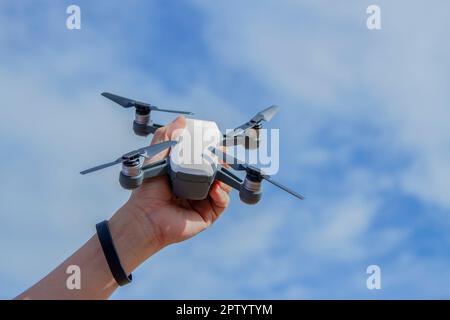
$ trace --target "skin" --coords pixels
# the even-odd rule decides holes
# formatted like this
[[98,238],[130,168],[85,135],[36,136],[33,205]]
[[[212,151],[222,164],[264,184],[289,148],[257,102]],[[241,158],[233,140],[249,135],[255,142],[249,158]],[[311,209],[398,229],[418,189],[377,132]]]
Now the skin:
[[[109,220],[109,225],[112,237],[123,266],[128,275],[142,263],[160,250],[169,245],[189,239],[207,228],[218,219],[229,203],[231,187],[217,181],[211,186],[208,198],[204,200],[196,201],[176,199],[171,191],[167,175],[144,182],[140,187],[133,191],[129,199]],[[98,240],[95,234],[77,251],[48,275],[20,295],[15,299],[106,299],[119,287],[112,276]],[[185,117],[178,117],[170,124],[157,130],[152,140],[154,144],[174,138],[185,125]],[[68,290],[66,282],[70,275],[66,271],[69,265],[76,265],[80,267],[81,275],[81,290]],[[151,162],[162,159],[168,155],[169,149],[146,161]]]

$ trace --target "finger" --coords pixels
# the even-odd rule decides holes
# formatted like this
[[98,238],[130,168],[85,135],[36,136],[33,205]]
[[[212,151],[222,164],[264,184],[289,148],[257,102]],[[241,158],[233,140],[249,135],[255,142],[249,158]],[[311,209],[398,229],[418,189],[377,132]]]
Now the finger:
[[[160,127],[162,128],[158,128],[154,134],[153,139],[152,137],[151,145],[157,144],[165,141],[167,139],[165,139],[167,128],[165,127]],[[160,153],[152,157],[148,158],[145,159],[144,164],[144,165],[157,161],[161,160],[167,157],[169,150],[165,150]]]
[[[174,121],[163,127],[157,129],[153,137],[151,144],[157,144],[168,140],[173,135],[174,131],[185,126],[185,117],[177,117]],[[147,164],[157,161],[161,160],[168,156],[169,152],[169,149],[167,149],[155,156],[150,158],[151,159],[146,159],[144,163]]]
[[214,206],[215,212],[221,214],[219,213],[228,206],[230,199],[229,194],[224,190],[217,184],[216,183],[210,191],[210,196],[213,201],[212,205]]
[[202,218],[207,226],[208,226],[218,219],[218,218],[222,213],[228,205],[230,200],[228,194],[217,184],[213,184],[210,190],[208,198],[203,200],[198,201],[194,200],[188,200],[191,206]]
[[153,137],[152,142],[151,144],[155,144],[163,142],[172,139],[175,133],[176,132],[185,127],[185,120],[184,116],[179,116],[174,120],[170,123],[163,127],[157,129]]
[[232,188],[228,185],[227,184],[220,181],[218,182],[220,183],[218,183],[221,189],[227,193],[229,194],[233,188]]
[[165,137],[167,132],[167,128],[165,125],[164,127],[158,128],[155,132],[152,139],[151,144],[152,145],[160,143],[164,141],[165,141]]
[[232,187],[228,185],[227,184],[220,181],[217,181],[216,179],[215,183],[219,185],[219,187],[227,193],[229,194],[232,190]]
[[205,199],[203,200],[188,200],[189,203],[192,209],[194,209],[202,218],[207,227],[208,226],[212,224],[218,215],[214,210],[210,200],[209,199]]
[[186,124],[186,118],[183,116],[178,116],[173,122],[168,125],[166,135],[168,140],[173,140],[180,135]]

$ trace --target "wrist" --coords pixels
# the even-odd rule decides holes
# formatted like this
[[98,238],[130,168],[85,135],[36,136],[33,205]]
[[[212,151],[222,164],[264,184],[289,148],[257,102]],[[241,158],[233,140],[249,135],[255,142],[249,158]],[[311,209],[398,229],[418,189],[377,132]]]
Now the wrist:
[[112,238],[123,267],[126,273],[129,274],[147,259],[158,251],[163,247],[158,238],[156,229],[146,221],[146,217],[138,209],[127,203],[114,214],[109,221],[109,226]]

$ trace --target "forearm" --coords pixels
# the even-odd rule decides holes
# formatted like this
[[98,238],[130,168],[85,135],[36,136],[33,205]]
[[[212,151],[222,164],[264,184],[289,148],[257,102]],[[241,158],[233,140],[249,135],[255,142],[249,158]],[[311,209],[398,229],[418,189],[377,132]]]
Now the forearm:
[[[110,271],[97,236],[98,235],[94,235],[77,251],[70,257],[44,278],[29,289],[17,297],[17,299],[107,299],[118,287]],[[154,237],[143,230],[142,223],[129,205],[124,205],[109,221],[109,225],[112,237],[123,266],[128,275],[130,273],[149,257],[158,251],[161,247]],[[71,289],[67,287],[66,282],[70,275],[66,273],[67,268],[72,265],[80,267],[80,277],[81,289]]]

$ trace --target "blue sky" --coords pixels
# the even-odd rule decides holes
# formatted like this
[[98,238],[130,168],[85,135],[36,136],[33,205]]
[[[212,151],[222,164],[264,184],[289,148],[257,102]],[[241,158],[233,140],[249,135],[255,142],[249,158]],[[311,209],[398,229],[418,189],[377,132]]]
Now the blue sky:
[[[332,6],[329,1],[126,1],[8,1],[0,3],[0,145],[2,149],[0,193],[0,252],[0,299],[13,297],[46,274],[93,234],[95,223],[110,216],[127,198],[128,193],[119,187],[115,170],[106,170],[90,177],[80,177],[78,171],[107,157],[147,143],[146,139],[134,136],[130,128],[132,114],[111,105],[100,96],[101,91],[109,91],[158,104],[192,110],[200,118],[216,120],[222,129],[233,127],[268,105],[279,104],[282,110],[269,126],[280,129],[281,167],[277,178],[307,195],[307,201],[301,202],[267,185],[263,200],[256,207],[242,205],[235,193],[231,205],[219,222],[193,240],[166,248],[135,271],[133,285],[118,290],[113,297],[127,299],[180,298],[358,298],[450,298],[450,194],[449,189],[450,120],[450,70],[448,37],[450,4],[444,1],[364,1],[348,0]],[[382,8],[382,30],[373,32],[366,29],[366,7],[374,2]],[[82,7],[82,30],[70,31],[65,28],[66,9],[72,3]],[[382,267],[382,290],[376,291],[366,289],[366,268],[373,263]],[[156,115],[161,122],[171,120],[170,115]]]

